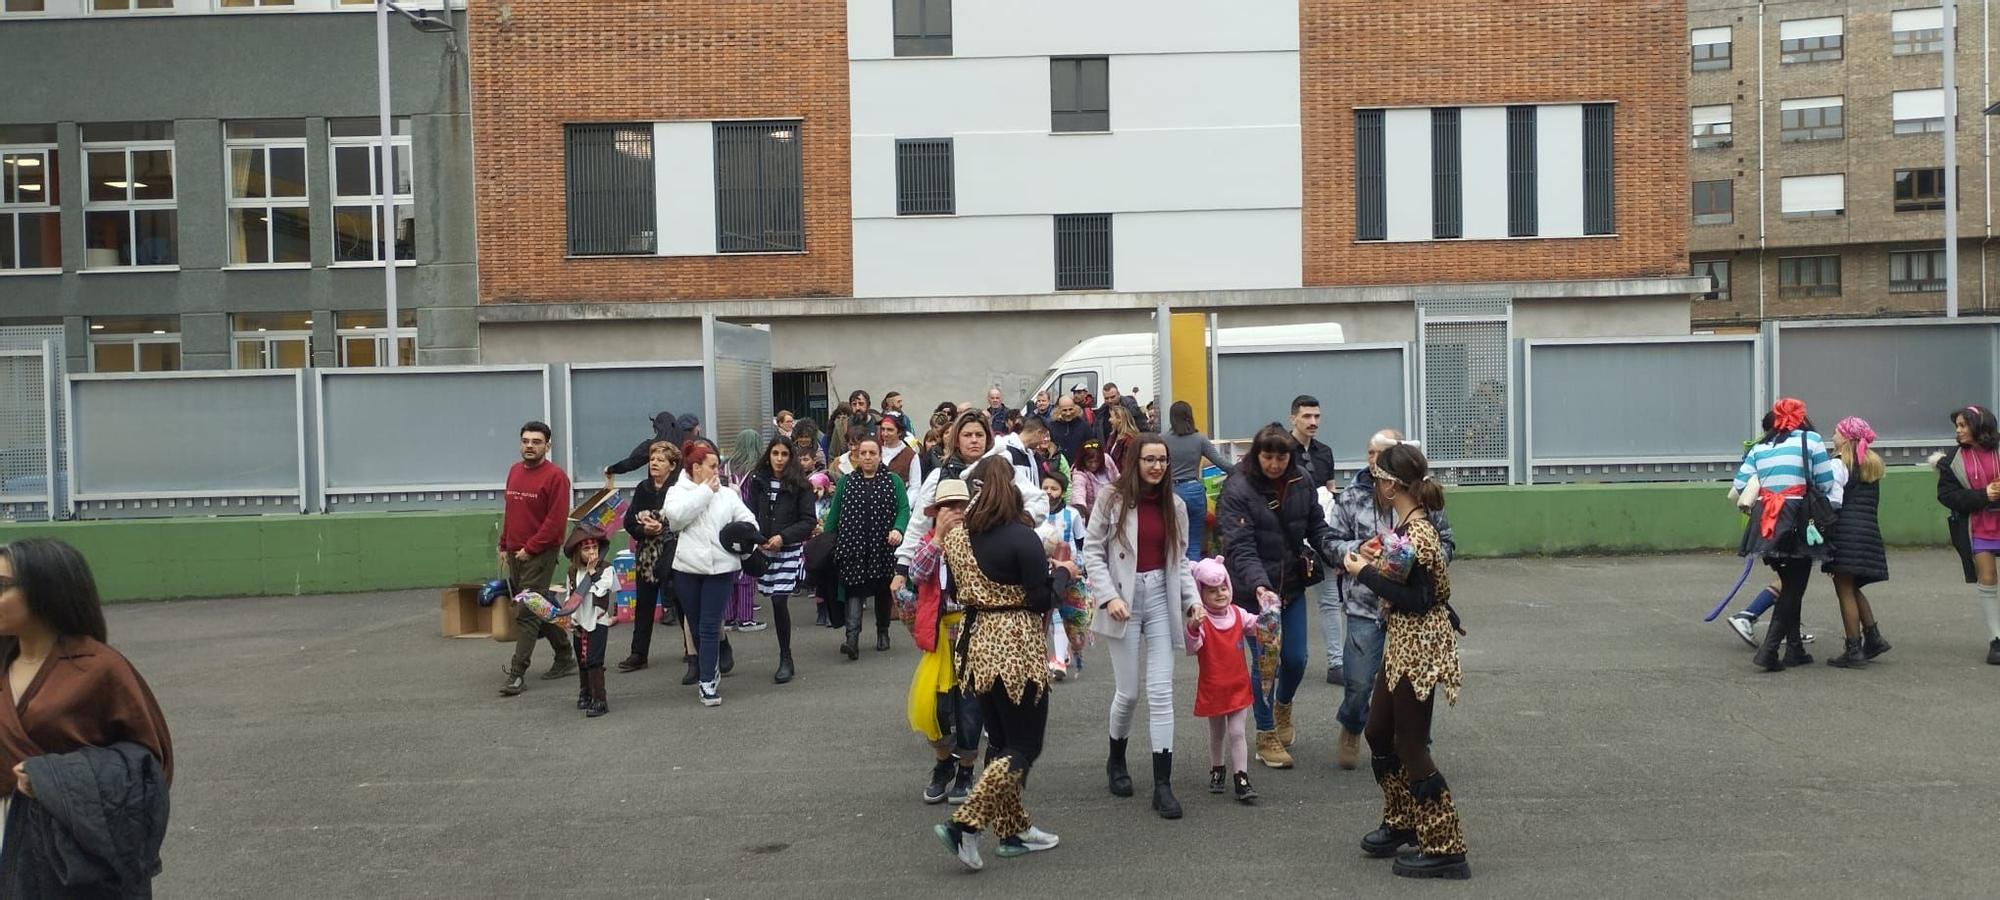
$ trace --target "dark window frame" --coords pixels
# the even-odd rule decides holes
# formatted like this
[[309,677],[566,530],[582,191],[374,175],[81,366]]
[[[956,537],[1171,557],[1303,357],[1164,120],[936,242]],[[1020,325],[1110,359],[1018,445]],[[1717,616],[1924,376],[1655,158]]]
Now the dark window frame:
[[[1895,212],[1911,212],[1943,210],[1946,205],[1944,167],[1895,168],[1892,173],[1892,205]],[[1924,190],[1928,186],[1935,190]]]
[[[1730,70],[1733,65],[1732,53],[1733,41],[1726,41],[1704,44],[1692,44],[1690,52],[1690,71],[1711,71]],[[1715,48],[1721,48],[1718,53]]]
[[1785,40],[1780,41],[1781,64],[1797,64],[1838,61],[1844,58],[1844,31],[1842,34]]
[[1702,300],[1725,302],[1729,300],[1731,287],[1730,260],[1724,259],[1699,259],[1691,261],[1691,275],[1698,277],[1711,277],[1710,289],[1703,294]]
[[[1924,293],[1943,292],[1946,288],[1946,251],[1941,247],[1933,249],[1907,250],[1889,250],[1888,271],[1888,293]],[[1911,263],[1920,257],[1923,261],[1924,274],[1928,277],[1918,278],[1911,277],[1916,268]],[[1903,278],[1899,279],[1897,269],[1900,260]]]
[[1781,143],[1793,143],[1844,139],[1844,95],[1838,105],[1788,109],[1780,108]]
[[1584,235],[1591,236],[1616,234],[1615,144],[1616,124],[1614,103],[1583,104],[1583,163]]
[[[1841,257],[1837,254],[1779,258],[1778,295],[1782,298],[1825,297],[1838,297],[1842,295],[1841,272]],[[1809,274],[1812,280],[1805,280]]]
[[1719,149],[1733,147],[1733,104],[1715,104],[1731,106],[1731,119],[1726,122],[1697,124],[1690,121],[1690,149]]
[[1114,279],[1112,213],[1092,213],[1088,214],[1057,214],[1054,218],[1055,291],[1111,291]]
[[[1095,133],[1111,131],[1109,116],[1109,56],[1069,56],[1050,58],[1051,133]],[[1067,70],[1072,97],[1063,98],[1061,89],[1065,76],[1063,70]]]
[[1891,51],[1893,56],[1901,56],[1931,54],[1941,54],[1944,48],[1945,38],[1944,29],[1928,29],[1894,30],[1892,26],[1891,41]]
[[892,4],[893,54],[897,57],[949,57],[953,54],[952,35],[952,0],[895,0]]
[[1538,237],[1538,108],[1534,106],[1512,106],[1507,109],[1508,220],[1510,237]]
[[[751,253],[800,253],[805,251],[803,184],[802,121],[780,119],[749,121],[720,121],[713,124],[714,171],[717,251],[722,254]],[[739,165],[754,165],[741,184],[732,184]]]
[[1431,108],[1431,161],[1433,240],[1463,238],[1463,183],[1460,109],[1454,107]]
[[1356,165],[1355,212],[1357,241],[1385,241],[1386,234],[1385,114],[1382,109],[1356,109],[1355,115]]
[[[656,254],[658,246],[655,198],[657,176],[653,124],[641,122],[573,123],[564,125],[566,249],[569,256],[640,256]],[[603,157],[589,160],[582,155],[601,150]],[[579,190],[590,203],[579,203]],[[637,145],[644,144],[643,155]]]
[[898,216],[934,216],[955,214],[955,167],[953,138],[920,138],[916,139],[898,139],[895,144]]
[[[1691,200],[1692,220],[1694,225],[1724,225],[1733,223],[1733,180],[1729,179],[1694,181],[1691,187]],[[1719,206],[1714,202],[1718,187],[1722,196]],[[1704,199],[1711,201],[1705,208],[1703,203]]]

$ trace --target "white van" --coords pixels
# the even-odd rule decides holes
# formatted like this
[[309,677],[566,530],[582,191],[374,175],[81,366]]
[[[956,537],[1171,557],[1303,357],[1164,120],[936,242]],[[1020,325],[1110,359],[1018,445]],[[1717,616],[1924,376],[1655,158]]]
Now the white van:
[[[1082,384],[1097,402],[1101,402],[1100,388],[1106,384],[1117,384],[1125,395],[1138,395],[1142,404],[1151,400],[1155,389],[1154,373],[1156,333],[1147,332],[1096,336],[1079,342],[1055,362],[1036,388],[1048,391],[1052,402]],[[1341,344],[1344,340],[1342,326],[1334,322],[1294,325],[1223,328],[1217,332],[1222,350],[1258,347],[1292,347],[1308,349]]]

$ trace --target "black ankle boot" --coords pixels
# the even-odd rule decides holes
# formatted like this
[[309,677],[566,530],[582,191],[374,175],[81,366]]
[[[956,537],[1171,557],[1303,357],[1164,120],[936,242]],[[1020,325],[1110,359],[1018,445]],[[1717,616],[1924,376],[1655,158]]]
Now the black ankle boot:
[[1215,766],[1210,768],[1209,783],[1209,792],[1213,794],[1221,794],[1226,792],[1228,781],[1225,768],[1221,766]]
[[890,640],[888,631],[885,629],[878,629],[875,647],[875,651],[882,652],[890,650]]
[[1891,645],[1881,636],[1878,626],[1874,624],[1864,625],[1862,651],[1865,657],[1872,659],[1892,649]]
[[1172,775],[1172,751],[1156,751],[1153,755],[1153,779],[1154,785],[1152,807],[1164,819],[1180,819],[1183,814],[1182,807],[1174,795],[1170,784]]
[[695,685],[699,680],[698,657],[692,654],[684,655],[684,661],[686,665],[686,671],[681,681],[681,685]]
[[792,656],[790,650],[783,650],[781,654],[779,665],[774,676],[774,683],[784,684],[792,680],[795,674]]
[[1774,627],[1769,629],[1753,656],[1753,664],[1769,672],[1784,671],[1785,665],[1781,658],[1780,648],[1783,642],[1781,632]]
[[1862,648],[1864,641],[1860,638],[1845,638],[1844,647],[1841,653],[1828,659],[1827,664],[1834,667],[1843,668],[1858,668],[1867,665],[1868,659]]
[[1257,798],[1258,794],[1250,783],[1246,772],[1238,771],[1233,775],[1235,800],[1242,803],[1249,803]]
[[816,604],[816,614],[815,625],[821,627],[829,627],[833,624],[829,619],[826,607],[822,604]]
[[1384,823],[1361,839],[1360,844],[1365,855],[1375,858],[1387,858],[1395,856],[1401,847],[1417,844],[1417,835],[1414,829],[1395,829]]
[[1792,639],[1787,642],[1783,661],[1786,666],[1795,666],[1811,664],[1815,660],[1805,649],[1801,640]]
[[1129,797],[1133,795],[1133,784],[1126,763],[1126,752],[1128,739],[1111,738],[1109,742],[1109,753],[1106,765],[1109,792],[1115,796],[1122,797]]

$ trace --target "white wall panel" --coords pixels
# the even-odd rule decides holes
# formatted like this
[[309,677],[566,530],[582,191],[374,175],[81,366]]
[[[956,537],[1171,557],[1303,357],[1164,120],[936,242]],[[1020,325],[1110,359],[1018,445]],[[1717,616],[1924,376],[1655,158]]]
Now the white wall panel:
[[1300,137],[1296,126],[1203,130],[1122,132],[1084,135],[1016,134],[959,134],[954,142],[957,202],[960,215],[1149,211],[1246,208],[1298,208],[1301,194]]
[[[1299,125],[1300,119],[1299,57],[1293,52],[1139,55],[1113,57],[1109,68],[1110,113],[1113,130],[1281,125]],[[1043,75],[1042,106],[1047,106],[1047,76]]]
[[1433,236],[1431,198],[1432,177],[1431,154],[1431,111],[1427,109],[1388,109],[1384,115],[1385,196],[1387,201],[1386,238],[1391,241],[1431,240]]
[[1114,286],[1117,291],[1215,290],[1300,287],[1302,276],[1300,211],[1293,209],[1119,214],[1112,219]]
[[886,58],[894,56],[893,31],[893,0],[847,0],[847,41],[849,58],[854,60]]
[[1507,112],[1505,107],[1469,107],[1461,110],[1462,234],[1467,239],[1508,238],[1507,130]]
[[1542,106],[1538,113],[1537,136],[1538,201],[1539,237],[1575,237],[1583,235],[1583,196],[1582,106],[1578,105]]
[[710,122],[667,122],[654,124],[656,221],[659,255],[704,255],[717,253],[713,128]]
[[[897,213],[895,146],[895,138],[883,135],[857,135],[851,139],[851,217],[857,219],[895,217]],[[954,168],[963,164],[954,159]]]
[[[919,217],[861,220],[853,222],[855,297],[950,296],[1051,293],[1054,285],[1053,218],[1041,215],[998,217]],[[1121,238],[1114,220],[1114,242]]]
[[[1048,133],[1051,126],[1049,64],[1046,58],[1023,57],[996,59],[915,59],[860,61],[850,64],[850,109],[853,134],[884,134],[899,137],[939,137],[966,131],[1023,131]],[[1111,63],[1111,87],[1116,97],[1124,59]],[[1121,115],[1115,99],[1112,111],[1114,126]],[[1296,107],[1291,121],[1297,122]]]
[[[1218,3],[1206,0],[957,0],[953,4],[953,50],[956,57],[1003,56],[1092,55],[1127,53],[1298,49],[1298,7],[1295,0],[1259,0],[1247,3]],[[893,56],[893,0],[849,0],[849,58],[874,59]]]

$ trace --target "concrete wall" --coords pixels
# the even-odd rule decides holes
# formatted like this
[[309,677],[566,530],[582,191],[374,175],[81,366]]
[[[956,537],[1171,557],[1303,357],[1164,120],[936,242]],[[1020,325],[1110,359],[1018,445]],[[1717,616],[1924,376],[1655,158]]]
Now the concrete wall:
[[[380,268],[329,268],[332,255],[332,187],[325,118],[375,116],[374,23],[366,14],[257,14],[10,19],[0,30],[0,81],[62,87],[13,91],[0,118],[8,123],[56,123],[63,171],[63,274],[0,277],[0,319],[60,318],[68,328],[69,370],[88,371],[88,317],[181,314],[183,369],[231,367],[230,312],[313,312],[316,364],[334,364],[333,311],[382,309],[382,274]],[[469,120],[463,56],[447,52],[446,37],[398,27],[391,31],[393,112],[412,118],[418,265],[398,271],[400,305],[418,310],[419,361],[438,364],[472,362],[476,355]],[[78,124],[121,121],[174,122],[180,270],[176,272],[80,272],[85,257],[84,178]],[[253,271],[228,269],[223,121],[251,118],[306,120],[313,259],[310,268]]]
[[[88,558],[107,601],[432,588],[495,577],[498,512],[460,513],[344,514],[0,526],[0,542],[38,534],[71,541]],[[1722,484],[1677,484],[1449,488],[1447,505],[1461,557],[1532,556],[1734,550],[1747,521],[1724,501]],[[1934,501],[1935,475],[1926,467],[1894,469],[1884,482],[1880,524],[1890,545],[1940,545],[1947,542],[1943,511]],[[1726,564],[1718,564],[1717,585],[1691,586],[1705,596],[1726,577]]]

